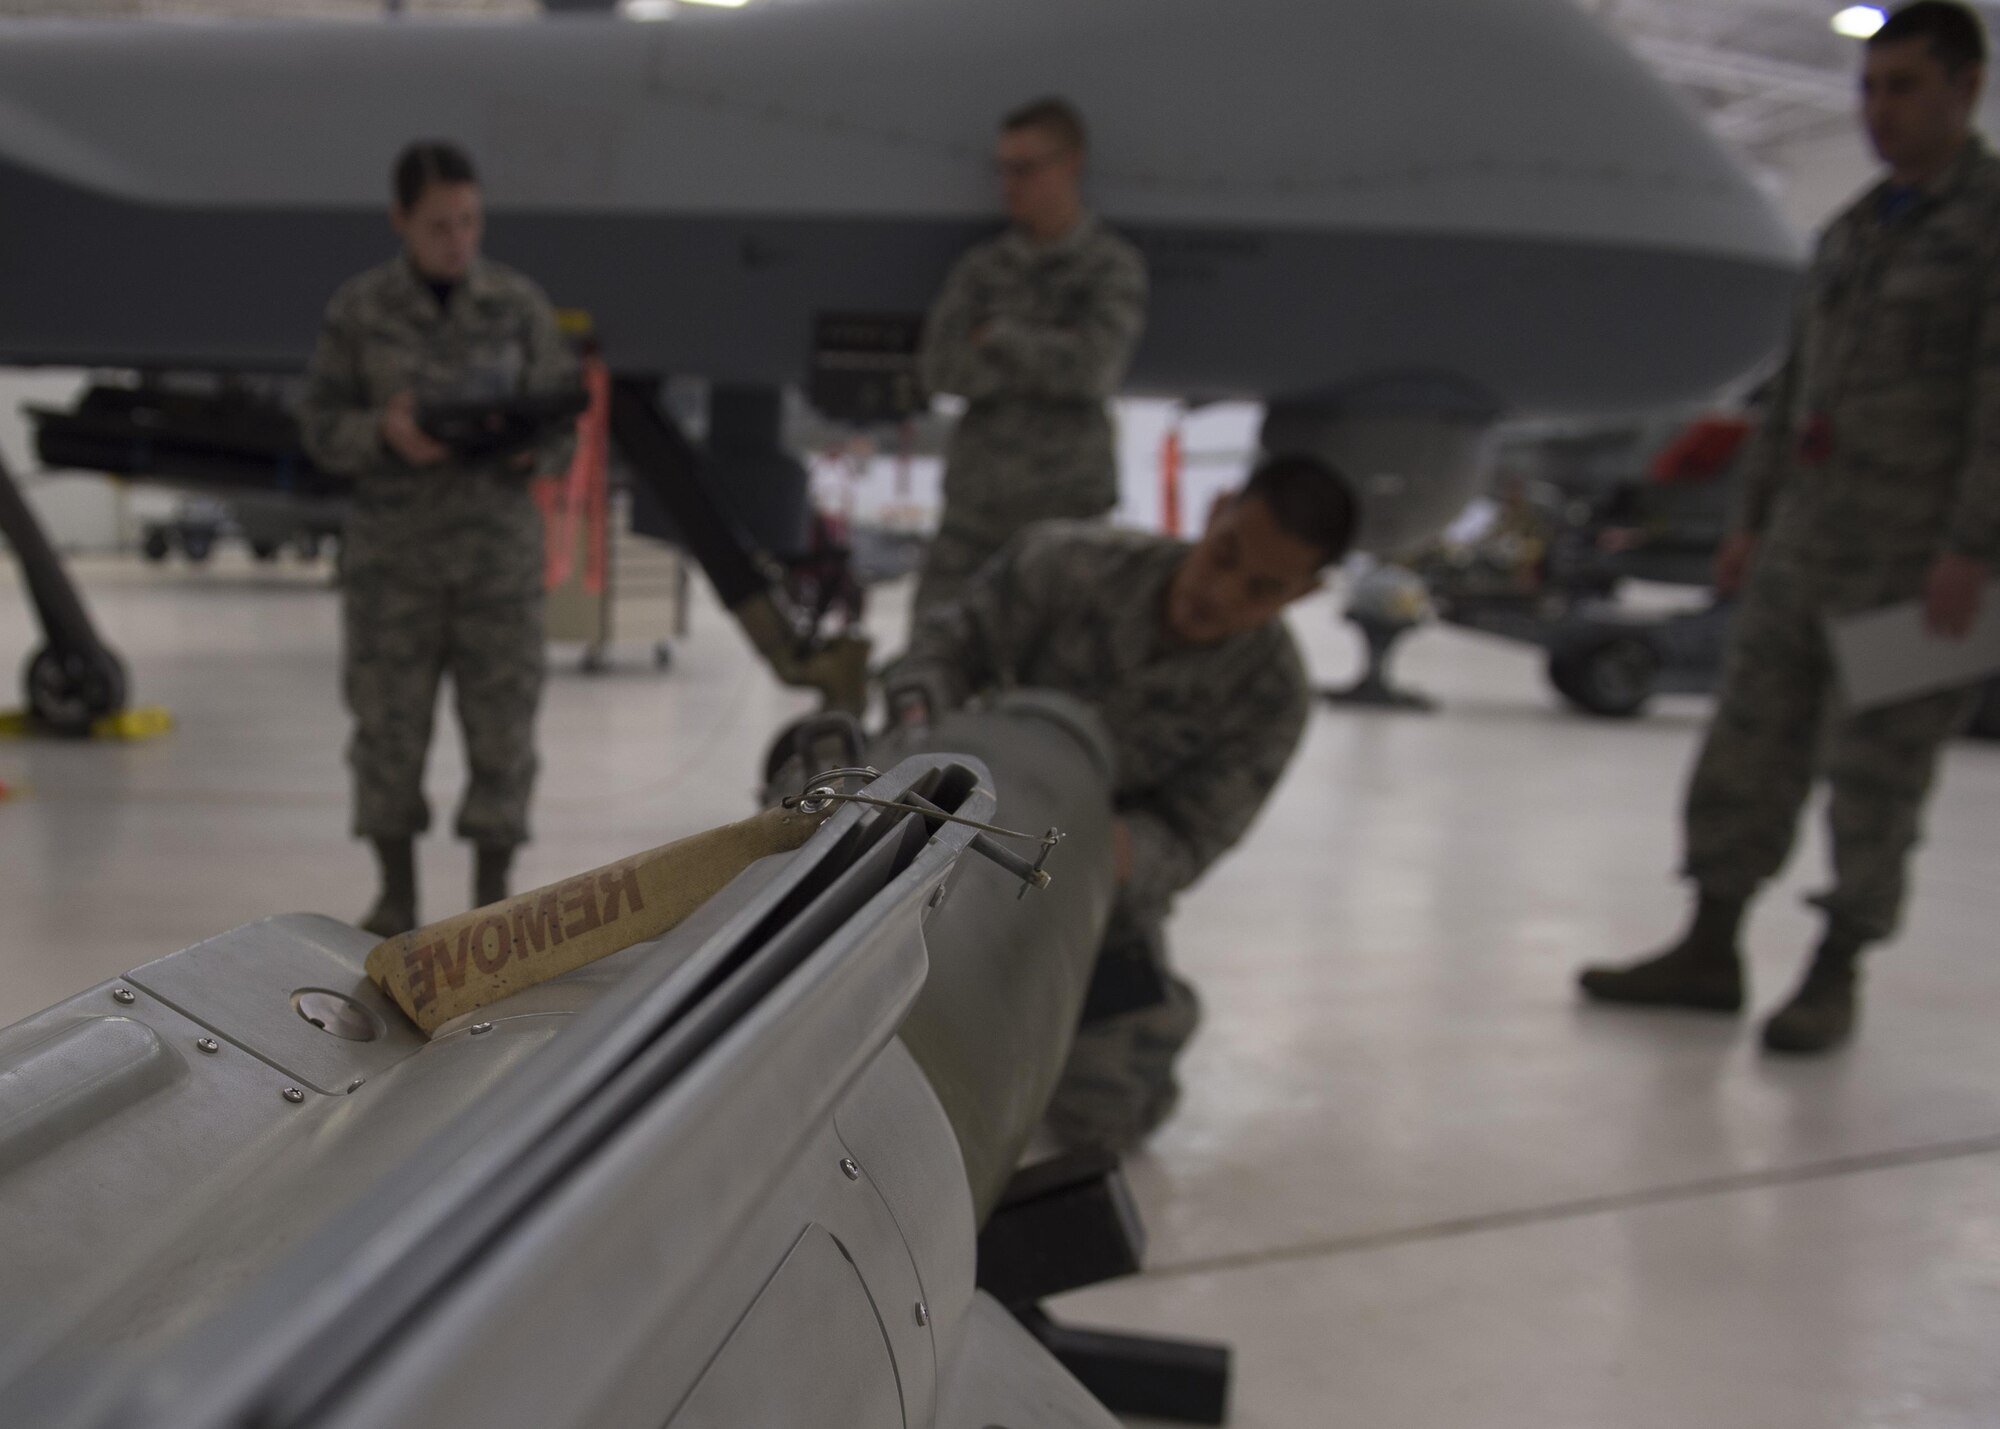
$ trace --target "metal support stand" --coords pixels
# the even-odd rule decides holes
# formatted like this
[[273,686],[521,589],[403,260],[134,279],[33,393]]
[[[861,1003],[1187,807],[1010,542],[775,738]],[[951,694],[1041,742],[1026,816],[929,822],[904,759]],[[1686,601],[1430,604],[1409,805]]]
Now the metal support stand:
[[1395,645],[1417,625],[1407,622],[1382,620],[1374,616],[1351,614],[1347,617],[1361,632],[1365,641],[1367,664],[1362,677],[1349,687],[1321,690],[1322,697],[1329,702],[1412,712],[1431,712],[1436,708],[1435,701],[1425,695],[1395,687],[1389,673],[1389,659]]
[[[745,531],[736,516],[718,499],[709,477],[710,458],[693,445],[658,401],[658,380],[641,376],[614,379],[610,408],[611,436],[637,483],[669,518],[678,538],[710,578],[719,598],[782,683],[820,691],[827,707],[860,713],[868,703],[868,641],[851,631],[831,636],[817,628],[817,613],[797,610],[785,588],[785,569]],[[742,404],[717,408],[715,417],[745,418],[761,408],[747,397]],[[743,469],[752,479],[777,465],[751,462]]]
[[1207,1425],[1221,1425],[1226,1417],[1232,1353],[1227,1345],[1141,1336],[1073,1327],[1055,1321],[1039,1302],[1055,1295],[1132,1274],[1139,1270],[1145,1233],[1115,1155],[1084,1150],[1017,1172],[979,1236],[978,1285],[1009,1308],[1018,1321],[1112,1412]]
[[1112,1412],[1201,1425],[1225,1424],[1232,1351],[1225,1345],[1096,1331],[1061,1325],[1036,1308],[1015,1312],[1022,1325]]
[[119,712],[124,707],[127,683],[123,662],[100,638],[77,591],[42,528],[4,463],[0,463],[0,532],[12,550],[43,629],[44,643],[29,657],[24,676],[26,705],[31,718],[44,729],[67,735],[87,735],[96,722]]

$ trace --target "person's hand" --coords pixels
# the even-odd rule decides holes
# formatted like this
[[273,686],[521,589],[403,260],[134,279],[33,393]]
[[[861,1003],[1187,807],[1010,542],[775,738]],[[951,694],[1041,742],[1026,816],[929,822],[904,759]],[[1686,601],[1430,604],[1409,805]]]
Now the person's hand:
[[381,435],[386,444],[408,465],[420,468],[440,465],[450,457],[449,449],[424,432],[417,424],[414,396],[406,390],[393,396],[384,408],[380,421]]
[[1754,533],[1739,531],[1729,536],[1719,550],[1715,560],[1713,577],[1716,593],[1726,598],[1739,594],[1746,583],[1757,553],[1758,539]]
[[1926,626],[1931,635],[1951,639],[1962,639],[1969,634],[1978,617],[1986,588],[1993,572],[1987,563],[1960,554],[1948,552],[1937,559],[1927,577],[1924,597]]
[[1121,887],[1130,883],[1134,872],[1134,855],[1131,831],[1128,822],[1122,818],[1114,820],[1112,838],[1115,881]]

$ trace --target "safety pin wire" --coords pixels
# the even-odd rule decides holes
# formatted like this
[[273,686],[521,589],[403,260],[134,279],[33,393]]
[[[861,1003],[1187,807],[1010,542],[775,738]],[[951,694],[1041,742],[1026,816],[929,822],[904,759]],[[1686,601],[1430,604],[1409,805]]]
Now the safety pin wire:
[[[1038,843],[1050,848],[1062,840],[1061,832],[1053,829],[1040,835],[1007,829],[948,812],[914,794],[906,796],[906,801],[895,801],[857,794],[844,794],[828,790],[816,790],[804,795],[787,797],[783,802],[785,808],[802,808],[809,803],[820,807],[827,803],[855,803],[895,812],[915,812],[947,822],[963,825],[982,832],[1012,839]],[[805,811],[817,812],[817,807]]]
[[1025,886],[1047,887],[1051,879],[1044,866],[1049,855],[1065,836],[1055,827],[1040,835],[1020,832],[948,812],[915,792],[906,793],[901,800],[886,800],[867,795],[839,793],[823,781],[844,777],[876,779],[880,773],[870,768],[851,767],[826,771],[812,780],[807,792],[783,799],[782,806],[814,814],[832,803],[853,803],[897,813],[915,813],[946,822],[964,825],[982,834],[1041,844],[1042,853],[1032,866],[1023,859],[977,838],[973,846],[1020,878]]

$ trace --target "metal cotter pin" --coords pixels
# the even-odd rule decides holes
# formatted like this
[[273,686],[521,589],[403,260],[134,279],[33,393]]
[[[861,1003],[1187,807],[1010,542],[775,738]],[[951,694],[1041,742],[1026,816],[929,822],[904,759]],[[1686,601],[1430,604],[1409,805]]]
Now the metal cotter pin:
[[880,772],[870,767],[842,767],[822,772],[810,781],[808,789],[800,795],[789,797],[782,801],[782,806],[788,809],[795,808],[810,815],[820,813],[832,802],[882,802],[860,800],[852,796],[841,795],[828,781],[849,778],[871,780],[880,777]]
[[[968,846],[1021,880],[1023,897],[1028,887],[1047,888],[1052,880],[1045,866],[1049,855],[1065,835],[1053,827],[1040,835],[1018,832],[950,813],[912,791],[894,802],[860,794],[841,793],[830,781],[845,778],[874,779],[880,774],[871,768],[851,767],[825,771],[810,781],[804,793],[784,799],[783,806],[814,815],[833,803],[854,803],[894,812],[915,812],[932,819],[963,825],[978,831]],[[1040,843],[1041,851],[1033,863],[993,841],[994,837]]]

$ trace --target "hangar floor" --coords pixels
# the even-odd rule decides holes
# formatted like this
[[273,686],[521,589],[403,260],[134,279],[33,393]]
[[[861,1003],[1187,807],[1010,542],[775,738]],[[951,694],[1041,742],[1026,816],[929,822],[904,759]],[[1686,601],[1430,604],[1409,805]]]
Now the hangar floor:
[[[1408,1427],[1990,1425],[2000,1392],[2000,1005],[1998,748],[1954,749],[1906,937],[1878,958],[1862,1040],[1843,1057],[1804,1065],[1761,1058],[1749,1025],[1583,1009],[1570,992],[1576,962],[1645,949],[1676,923],[1674,806],[1703,708],[1681,701],[1634,725],[1594,723],[1560,713],[1526,653],[1443,631],[1411,642],[1402,674],[1446,701],[1435,718],[1320,711],[1288,780],[1247,843],[1183,905],[1173,946],[1209,1003],[1180,1115],[1130,1170],[1153,1235],[1147,1274],[1066,1301],[1070,1319],[1233,1340],[1239,1353],[1234,1425]],[[225,561],[199,573],[82,562],[95,613],[132,664],[138,698],[174,708],[181,728],[162,742],[125,747],[0,743],[0,780],[30,791],[0,808],[0,1024],[196,939],[277,910],[310,909],[357,917],[370,891],[364,851],[344,838],[343,716],[335,694],[336,601],[319,576]],[[705,607],[665,678],[631,652],[623,672],[557,675],[546,707],[539,837],[520,874],[535,882],[743,813],[765,734],[805,700],[775,690],[730,626]],[[1780,998],[1816,925],[1797,899],[1824,866],[1816,837],[1753,924],[1758,1005]],[[1321,676],[1345,679],[1355,655],[1328,602],[1295,621]],[[464,851],[433,837],[423,861],[434,915],[463,905]],[[25,651],[30,623],[11,571],[0,570],[0,652]],[[460,763],[448,734],[432,769],[445,818]],[[887,644],[900,628],[900,596],[882,602]]]

